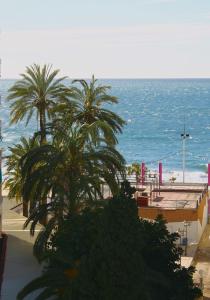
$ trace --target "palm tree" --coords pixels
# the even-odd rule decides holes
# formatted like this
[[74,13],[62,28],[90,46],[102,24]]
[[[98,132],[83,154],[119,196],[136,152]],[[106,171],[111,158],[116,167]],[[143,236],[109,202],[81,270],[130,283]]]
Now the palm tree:
[[20,165],[19,163],[22,157],[27,154],[30,150],[39,146],[39,143],[37,139],[33,138],[25,139],[27,138],[21,137],[20,141],[21,142],[11,147],[9,147],[10,154],[7,158],[6,165],[7,172],[6,173],[5,188],[9,190],[9,191],[8,195],[9,199],[15,198],[17,202],[17,203],[22,201],[23,203],[23,215],[27,217],[28,215],[28,204],[23,201],[22,194],[22,179]]
[[135,174],[136,180],[136,185],[137,187],[139,177],[141,174],[142,173],[141,166],[139,163],[132,163],[131,165],[127,167],[127,173],[128,175],[132,175]]
[[[69,129],[68,134],[66,131],[60,132],[55,136],[52,144],[45,144],[35,148],[28,152],[21,160],[21,167],[23,187],[23,198],[31,203],[31,210],[30,215],[25,224],[25,228],[30,222],[31,228],[31,234],[33,234],[36,224],[48,215],[49,220],[45,227],[45,230],[41,232],[36,244],[40,252],[39,244],[43,245],[43,240],[46,240],[56,226],[60,225],[67,215],[79,211],[88,205],[96,205],[104,196],[101,190],[102,184],[106,183],[110,188],[113,194],[118,193],[119,181],[124,177],[125,171],[125,162],[122,156],[113,147],[105,146],[101,146],[95,147],[87,142],[87,133],[80,127],[76,126]],[[47,203],[42,200],[48,198]]]
[[120,133],[122,132],[122,128],[125,124],[125,121],[119,116],[115,113],[104,107],[103,106],[107,104],[114,104],[118,103],[117,98],[108,94],[111,87],[107,86],[97,85],[97,81],[93,75],[90,83],[84,80],[75,80],[72,82],[78,84],[83,88],[81,89],[76,86],[71,87],[71,95],[78,103],[77,112],[76,110],[75,120],[81,124],[91,127],[92,133],[94,132],[95,137],[103,135],[107,144],[111,145],[115,145],[117,142],[116,134]]
[[26,118],[26,126],[31,119],[33,115],[39,120],[40,136],[41,136],[40,140],[41,144],[46,143],[46,120],[52,118],[53,110],[54,105],[62,100],[66,98],[68,93],[68,89],[64,86],[62,82],[66,77],[55,79],[59,72],[59,70],[52,71],[52,67],[47,65],[41,66],[34,64],[34,65],[27,67],[25,74],[21,74],[22,78],[15,83],[9,90],[8,100],[13,102],[10,104],[11,110],[11,123],[16,123]]
[[5,188],[10,190],[8,196],[11,200],[11,198],[15,198],[17,202],[21,202],[22,200],[22,194],[21,173],[19,161],[25,155],[32,149],[39,146],[37,139],[32,139],[34,138],[27,139],[21,136],[20,143],[17,144],[8,148],[10,152],[10,156],[7,156],[6,167],[7,171],[6,175]]
[[117,193],[119,178],[124,172],[124,166],[125,162],[122,156],[113,147],[105,146],[94,147],[85,141],[88,139],[81,128],[76,127],[69,129],[68,135],[64,132],[59,132],[52,144],[48,144],[42,145],[31,150],[21,159],[21,168],[23,180],[23,193],[25,200],[30,199],[36,204],[38,199],[41,199],[51,194],[51,199],[58,195],[65,195],[68,199],[68,211],[75,211],[81,204],[81,200],[87,197],[89,201],[95,201],[95,192],[99,198],[103,198],[100,191],[100,187],[103,179],[110,187],[113,193]]
[[[62,300],[72,299],[71,295],[71,283],[69,279],[61,269],[61,267],[57,265],[56,267],[51,267],[44,271],[42,275],[41,276],[36,278],[30,282],[19,292],[17,296],[17,300],[22,300],[29,296],[32,292],[37,292],[38,289],[39,293],[39,294],[36,299],[43,300],[50,299],[59,300],[64,299]],[[67,291],[67,287],[68,285],[68,289]],[[69,289],[70,291],[68,294]]]

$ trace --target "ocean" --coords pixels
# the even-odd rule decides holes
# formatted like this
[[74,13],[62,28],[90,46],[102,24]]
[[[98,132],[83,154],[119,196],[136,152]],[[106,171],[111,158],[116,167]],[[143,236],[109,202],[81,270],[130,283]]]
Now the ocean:
[[[119,143],[118,148],[125,158],[128,164],[135,162],[145,162],[149,169],[157,169],[158,161],[162,161],[165,172],[169,173],[173,171],[180,173],[182,169],[182,143],[181,134],[184,129],[184,123],[186,128],[186,132],[190,135],[186,142],[186,169],[189,174],[196,174],[205,181],[206,179],[207,164],[210,160],[210,79],[109,79],[105,80],[99,80],[100,84],[111,85],[111,94],[117,96],[119,100],[119,104],[112,106],[112,109],[125,119],[127,123],[123,131],[123,134],[119,136]],[[14,82],[14,80],[0,80],[0,93],[2,96],[1,117],[2,121],[2,132],[3,138],[2,145],[5,153],[8,153],[8,147],[18,141],[21,135],[30,136],[37,127],[37,123],[35,119],[26,127],[24,121],[17,125],[9,125],[9,106],[6,98],[8,89]]]

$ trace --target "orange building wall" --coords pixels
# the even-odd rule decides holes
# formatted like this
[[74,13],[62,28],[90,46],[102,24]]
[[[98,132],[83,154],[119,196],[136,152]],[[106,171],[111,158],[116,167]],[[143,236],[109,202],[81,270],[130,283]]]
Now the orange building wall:
[[175,222],[192,221],[196,221],[199,219],[201,226],[202,224],[204,210],[204,206],[205,208],[207,198],[207,194],[206,194],[201,201],[199,206],[198,209],[164,209],[152,207],[139,207],[138,210],[139,217],[144,218],[151,219],[155,219],[158,215],[162,214],[163,218],[167,220],[167,222]]

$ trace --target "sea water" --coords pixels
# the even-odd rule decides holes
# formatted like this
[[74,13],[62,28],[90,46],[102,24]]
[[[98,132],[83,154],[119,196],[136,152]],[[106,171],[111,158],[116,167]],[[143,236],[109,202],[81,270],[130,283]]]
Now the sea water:
[[[110,93],[118,97],[119,103],[111,108],[121,116],[127,123],[123,130],[123,134],[119,135],[119,143],[118,148],[125,158],[128,164],[135,162],[141,163],[143,160],[150,169],[157,169],[158,161],[162,161],[164,170],[168,174],[173,171],[181,178],[182,162],[182,143],[181,134],[186,126],[186,131],[190,136],[186,140],[186,169],[191,181],[206,181],[206,176],[207,164],[210,160],[210,79],[112,79],[99,80],[100,84],[110,85],[112,87]],[[2,120],[2,131],[3,139],[2,144],[5,153],[8,153],[8,147],[17,142],[21,136],[29,136],[38,128],[36,118],[26,127],[24,123],[9,125],[9,105],[6,97],[9,89],[15,81],[13,80],[1,80],[0,85],[0,92],[2,96],[2,106],[0,116]]]

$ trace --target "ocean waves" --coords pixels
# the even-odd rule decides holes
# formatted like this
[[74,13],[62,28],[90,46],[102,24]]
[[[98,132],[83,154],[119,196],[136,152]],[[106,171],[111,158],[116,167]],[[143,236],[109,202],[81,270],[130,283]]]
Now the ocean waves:
[[[119,138],[119,144],[118,148],[126,158],[127,163],[131,163],[134,161],[157,162],[162,159],[165,169],[170,170],[182,170],[182,141],[180,135],[183,131],[185,123],[187,133],[190,133],[190,139],[186,139],[186,167],[189,172],[206,172],[206,166],[210,158],[210,80],[206,79],[200,80],[192,79],[194,80],[139,80],[135,79],[123,80],[110,80],[100,80],[99,83],[111,85],[112,87],[111,93],[119,98],[119,104],[113,106],[113,110],[123,117],[127,121],[127,125],[124,129],[123,133]],[[6,154],[8,151],[8,147],[17,142],[20,136],[30,136],[37,127],[37,121],[34,119],[30,125],[26,127],[25,122],[21,122],[18,126],[9,124],[9,106],[6,100],[7,92],[8,88],[15,82],[11,80],[1,80],[0,85],[0,91],[3,96],[1,112],[3,141],[2,145]],[[173,155],[166,157],[167,153],[172,153]]]

